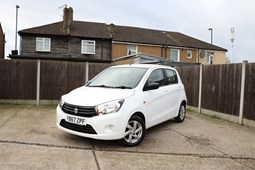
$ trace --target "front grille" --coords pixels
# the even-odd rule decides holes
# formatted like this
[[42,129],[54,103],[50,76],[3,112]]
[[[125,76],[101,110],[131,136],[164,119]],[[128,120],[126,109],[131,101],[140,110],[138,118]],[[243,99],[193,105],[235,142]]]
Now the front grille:
[[96,132],[91,125],[88,125],[88,124],[84,126],[82,125],[73,124],[68,122],[67,122],[63,119],[62,121],[61,119],[60,125],[65,128],[79,132],[90,134],[97,134]]
[[85,106],[78,106],[66,103],[64,103],[64,105],[62,107],[62,111],[68,114],[77,116],[86,117],[90,117],[97,116],[95,109],[95,107]]

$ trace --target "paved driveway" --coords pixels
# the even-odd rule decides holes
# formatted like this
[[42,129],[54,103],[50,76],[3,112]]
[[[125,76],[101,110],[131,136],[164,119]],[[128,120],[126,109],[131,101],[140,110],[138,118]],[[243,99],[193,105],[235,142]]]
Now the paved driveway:
[[255,129],[241,126],[221,120],[215,119],[194,113],[188,113],[185,121],[181,125],[171,120],[148,130],[144,140],[138,147],[122,147],[117,141],[99,141],[75,136],[58,130],[55,125],[55,107],[4,105],[0,105],[0,169],[96,169],[100,170],[111,169],[182,169],[255,169]]

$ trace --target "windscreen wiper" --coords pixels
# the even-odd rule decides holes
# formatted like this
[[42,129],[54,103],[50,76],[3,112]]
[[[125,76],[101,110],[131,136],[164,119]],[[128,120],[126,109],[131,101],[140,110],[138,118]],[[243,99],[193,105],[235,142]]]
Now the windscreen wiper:
[[103,85],[88,85],[88,87],[96,87],[109,88],[113,88],[115,87]]
[[132,87],[122,86],[117,86],[113,88],[126,89],[132,89]]

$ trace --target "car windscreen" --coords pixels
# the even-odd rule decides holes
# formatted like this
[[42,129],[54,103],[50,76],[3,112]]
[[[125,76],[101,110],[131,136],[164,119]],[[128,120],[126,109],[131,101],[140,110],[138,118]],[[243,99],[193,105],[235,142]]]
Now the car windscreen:
[[147,68],[129,67],[113,67],[107,69],[102,72],[96,77],[88,84],[86,85],[89,87],[97,87],[112,88],[131,89],[137,86],[140,81],[147,70]]

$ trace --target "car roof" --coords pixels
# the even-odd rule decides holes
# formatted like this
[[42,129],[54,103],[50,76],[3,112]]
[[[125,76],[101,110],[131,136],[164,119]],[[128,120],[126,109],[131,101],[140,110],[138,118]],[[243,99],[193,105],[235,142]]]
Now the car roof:
[[169,66],[160,65],[156,64],[123,64],[125,65],[121,65],[111,66],[114,67],[128,67],[135,68],[133,67],[140,68],[173,68]]

